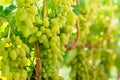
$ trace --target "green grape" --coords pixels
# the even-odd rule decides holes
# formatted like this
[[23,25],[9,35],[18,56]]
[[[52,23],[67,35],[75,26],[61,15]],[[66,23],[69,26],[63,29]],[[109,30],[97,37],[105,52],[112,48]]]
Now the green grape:
[[3,59],[7,59],[8,57],[8,52],[4,50],[2,53],[2,55]]
[[5,64],[9,64],[9,58],[5,59],[3,57],[3,63]]
[[6,44],[6,41],[4,40],[3,39],[0,43],[1,47],[3,47],[4,48]]
[[18,68],[19,66],[18,62],[17,64],[16,61],[10,61],[9,64],[10,62],[10,67]]
[[56,19],[52,19],[50,20],[51,24],[56,25],[54,24],[58,24],[58,21]]
[[2,75],[6,77],[6,75],[7,77],[10,71],[10,69],[9,65],[5,65],[3,64],[1,71],[2,71]]
[[41,28],[40,26],[40,32],[41,30],[44,34],[46,29],[43,25]]
[[42,33],[41,31],[37,31],[36,36],[39,37],[43,34]]
[[42,43],[46,40],[47,40],[47,36],[45,35],[41,35],[39,39],[39,42]]
[[21,65],[23,66],[27,66],[28,61],[26,57],[23,57],[21,60]]
[[17,54],[16,50],[12,50],[11,52],[10,50],[10,57],[13,61],[16,60],[17,56]]
[[[58,13],[57,16],[60,17],[63,15],[60,13]],[[62,11],[62,10],[61,9],[61,11]]]
[[72,28],[68,25],[65,25],[63,29],[63,30],[65,33],[69,33],[70,32],[71,34],[70,28]]
[[22,44],[22,48],[27,52],[25,53],[29,53],[30,51],[29,47],[25,44]]
[[23,21],[28,18],[28,13],[26,12],[21,12],[23,13],[19,16],[19,20],[22,21]]
[[28,37],[30,33],[30,29],[27,27],[23,26],[22,32],[25,37]]
[[30,40],[27,42],[32,43],[36,41],[37,41],[37,37],[34,35],[32,35],[29,39]]
[[36,27],[32,27],[34,28],[30,29],[30,35],[35,34],[38,30],[38,28]]
[[58,40],[57,36],[52,36],[51,39],[52,42],[58,42]]
[[21,62],[21,57],[19,57],[18,59],[17,57],[16,63],[20,64]]
[[63,62],[63,57],[60,55],[58,55],[58,60],[61,62]]
[[46,80],[47,78],[47,73],[43,73],[43,76]]
[[79,21],[86,22],[87,21],[84,15],[78,15],[78,18],[81,20]]
[[52,33],[51,33],[50,29],[46,29],[45,32],[48,37],[52,37]]
[[5,47],[1,47],[0,45],[0,56],[2,56],[2,53],[5,49]]
[[43,44],[46,48],[49,48],[50,46],[48,40],[45,40]]
[[67,42],[67,38],[65,34],[63,32],[60,36],[61,43],[66,44]]
[[67,20],[66,20],[65,16],[61,16],[61,18],[60,16],[61,22],[63,25],[66,24]]
[[25,19],[25,23],[28,28],[33,28],[34,26],[31,19],[30,18],[26,18],[28,19]]
[[53,47],[51,46],[56,46],[56,43],[54,41],[50,41],[50,46]]
[[55,47],[57,46],[51,46],[51,48],[52,52],[56,52],[58,55],[60,52],[59,48]]
[[60,27],[56,26],[52,28],[51,31],[53,33],[58,33],[59,34],[60,33],[59,28]]
[[26,80],[26,79],[28,75],[26,71],[25,70],[21,70],[20,76],[21,74],[20,78],[21,76],[21,79]]
[[15,39],[15,43],[18,45],[22,45],[22,40],[18,39]]
[[[13,80],[13,76],[12,72],[10,72],[7,77],[7,80]],[[15,80],[16,80],[16,79],[15,78]]]
[[30,20],[31,18],[32,23],[35,23],[35,15],[29,14]]
[[43,18],[43,26],[48,27],[49,27],[49,21],[48,17],[44,17],[46,18]]
[[25,57],[26,55],[26,53],[24,49],[22,47],[21,49],[20,47],[19,52],[20,57]]
[[14,80],[19,80],[20,78],[20,73],[18,72],[17,71],[14,75]]
[[35,18],[35,23],[38,24],[42,24],[42,20],[37,16]]
[[8,38],[3,39],[7,42],[8,42],[12,41]]
[[71,10],[69,13],[68,11],[67,18],[68,21],[73,27],[76,23],[76,19],[74,14]]
[[36,15],[37,13],[37,8],[33,6],[31,6],[30,5],[29,10],[33,15]]

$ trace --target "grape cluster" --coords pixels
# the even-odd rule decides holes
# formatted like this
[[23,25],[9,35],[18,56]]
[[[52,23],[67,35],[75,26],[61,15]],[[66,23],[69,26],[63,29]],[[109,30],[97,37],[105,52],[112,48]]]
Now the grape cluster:
[[[71,4],[72,0],[71,1],[69,0],[63,1],[65,0],[49,0],[49,3],[53,5],[54,7],[48,9],[50,10],[52,9],[53,11],[48,12],[48,16],[44,17],[41,20],[40,18],[36,16],[36,21],[35,19],[36,24],[39,28],[35,35],[31,36],[32,37],[28,40],[31,42],[33,42],[36,39],[38,39],[40,44],[40,48],[42,63],[42,79],[45,80],[62,80],[62,78],[58,76],[58,66],[57,66],[59,61],[63,61],[63,57],[65,49],[65,44],[67,44],[70,34],[71,34],[76,22],[76,17],[74,13],[71,8]],[[57,13],[54,13],[55,12]],[[34,37],[34,40],[33,39]]]
[[71,70],[70,75],[72,79],[73,80],[107,80],[107,76],[104,70],[104,65],[100,64],[99,65],[95,65],[93,61],[90,57],[90,55],[88,58],[86,51],[82,51],[78,50],[76,57],[70,62]]
[[36,31],[32,31],[37,29],[36,28],[34,25],[35,21],[35,16],[37,13],[37,9],[34,5],[34,2],[37,0],[16,0],[17,4],[16,19],[17,30],[19,31],[23,31],[22,32],[25,37],[29,37],[27,36],[31,35]]
[[1,40],[0,41],[0,55],[1,59],[0,60],[0,64],[1,68],[0,68],[2,72],[2,75],[5,77],[7,77],[7,80],[25,80],[27,79],[27,75],[28,75],[25,69],[24,69],[26,65],[27,67],[27,59],[26,54],[29,53],[29,49],[27,45],[23,43],[19,37],[14,35],[11,39],[9,38],[4,38]]
[[51,4],[55,7],[49,8],[48,9],[48,15],[46,16],[39,16],[35,14],[37,14],[37,10],[34,5],[35,0],[17,0],[17,4],[18,8],[16,14],[16,19],[17,29],[22,32],[24,36],[29,38],[28,42],[31,43],[38,40],[39,41],[40,49],[41,57],[40,55],[42,62],[42,76],[43,80],[61,80],[62,78],[58,76],[58,69],[57,64],[58,66],[58,61],[63,61],[63,57],[65,49],[65,45],[67,44],[70,34],[71,34],[74,27],[76,23],[76,17],[74,13],[71,8],[72,2],[72,0],[65,0],[67,1],[61,0],[49,0],[48,5]]

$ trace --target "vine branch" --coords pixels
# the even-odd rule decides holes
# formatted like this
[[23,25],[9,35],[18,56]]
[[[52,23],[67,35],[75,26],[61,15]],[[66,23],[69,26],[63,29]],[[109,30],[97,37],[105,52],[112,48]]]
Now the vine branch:
[[[34,42],[34,46],[36,53],[36,70],[35,68],[36,74],[36,80],[42,80],[42,74],[41,67],[42,69],[42,64],[40,56],[39,44],[38,41],[36,41]],[[43,3],[43,17],[47,16],[48,12],[48,0],[44,0]],[[36,4],[37,8],[39,7],[37,6]],[[38,9],[38,11],[39,11],[39,10]],[[40,12],[39,13],[40,15]]]
[[40,53],[38,41],[36,41],[34,42],[34,46],[36,53],[36,80],[42,80],[41,77],[42,73],[41,75],[41,64]]
[[76,24],[77,32],[77,36],[74,42],[67,44],[65,47],[68,51],[76,47],[78,43],[80,36],[80,27],[79,20],[77,20]]

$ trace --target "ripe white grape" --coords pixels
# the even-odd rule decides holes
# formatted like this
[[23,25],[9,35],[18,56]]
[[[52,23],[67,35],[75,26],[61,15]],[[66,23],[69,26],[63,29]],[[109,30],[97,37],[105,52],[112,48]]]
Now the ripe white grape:
[[26,52],[25,52],[24,48],[20,48],[19,51],[20,58],[21,57],[25,57],[26,56]]
[[12,50],[11,52],[10,50],[10,57],[12,60],[16,60],[17,56],[16,50]]
[[7,80],[13,80],[13,76],[12,72],[10,72],[7,77]]
[[20,78],[20,73],[18,72],[17,71],[14,75],[14,80],[19,80]]
[[26,79],[28,75],[26,71],[25,70],[21,70],[21,74],[20,72],[21,76],[20,75],[21,79],[26,80]]
[[1,71],[2,71],[2,75],[4,76],[8,76],[9,72],[10,72],[10,68],[9,65],[7,65],[3,64]]
[[46,17],[44,18],[43,19],[43,26],[48,27],[49,25],[49,21],[47,17]]
[[34,15],[38,14],[37,13],[37,8],[33,6],[30,6],[29,11]]

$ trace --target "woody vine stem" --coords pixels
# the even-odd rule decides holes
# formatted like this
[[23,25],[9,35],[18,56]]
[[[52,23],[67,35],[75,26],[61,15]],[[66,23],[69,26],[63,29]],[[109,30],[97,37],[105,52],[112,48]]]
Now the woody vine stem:
[[[41,76],[42,78],[42,71],[41,70],[42,64],[40,56],[39,44],[38,41],[35,41],[34,44],[34,46],[36,54],[36,80],[42,80]],[[47,8],[48,10],[48,0],[44,0],[43,3],[43,17],[47,16],[48,12]]]

